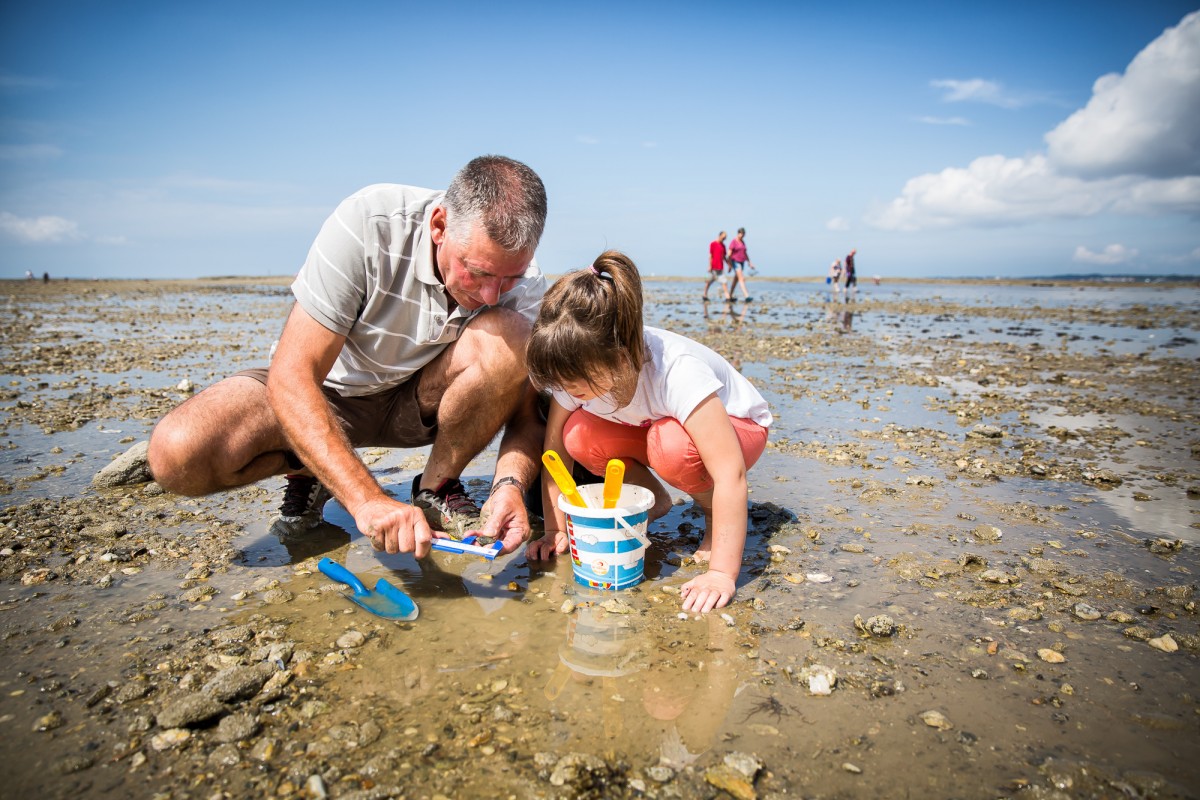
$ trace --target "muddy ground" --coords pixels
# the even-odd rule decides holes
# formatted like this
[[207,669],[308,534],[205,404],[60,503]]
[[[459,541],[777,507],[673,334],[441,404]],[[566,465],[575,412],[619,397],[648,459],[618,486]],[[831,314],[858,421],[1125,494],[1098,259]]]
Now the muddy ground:
[[[725,612],[681,619],[677,587],[696,572],[685,555],[698,539],[696,516],[684,502],[652,527],[645,582],[635,590],[601,596],[574,585],[569,564],[529,565],[520,553],[494,563],[440,553],[425,561],[375,554],[336,502],[311,536],[279,542],[269,531],[282,479],[201,500],[175,497],[135,474],[130,484],[102,489],[91,482],[103,466],[147,438],[155,419],[196,391],[243,367],[263,364],[290,302],[285,280],[228,279],[185,282],[8,282],[0,286],[5,321],[0,336],[0,764],[5,796],[176,798],[259,797],[411,798],[802,797],[1200,797],[1200,632],[1197,625],[1200,292],[1196,287],[1039,287],[1016,284],[866,286],[855,303],[830,302],[817,284],[754,283],[754,303],[701,305],[698,283],[650,283],[649,321],[702,340],[734,361],[766,394],[777,416],[769,451],[751,472],[751,531],[737,599]],[[372,582],[384,576],[410,593],[422,609],[416,622],[392,623],[358,611],[314,565],[328,554]],[[372,471],[403,500],[423,452],[363,450]],[[463,476],[480,499],[486,495],[494,451],[485,452]]]

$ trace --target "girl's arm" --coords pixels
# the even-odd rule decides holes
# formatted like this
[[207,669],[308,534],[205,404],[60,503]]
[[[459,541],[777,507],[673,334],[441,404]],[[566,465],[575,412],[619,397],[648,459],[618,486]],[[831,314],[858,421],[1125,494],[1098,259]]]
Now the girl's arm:
[[[566,552],[568,544],[564,514],[558,507],[558,499],[561,493],[548,471],[542,468],[542,491],[545,534],[542,538],[530,542],[526,551],[527,558],[532,560],[547,559],[554,555]],[[544,444],[544,450],[554,450],[560,457],[568,473],[573,469],[574,463],[563,443],[563,431],[566,422],[572,412],[552,399],[548,411]]]
[[683,424],[696,446],[702,461],[713,480],[711,530],[712,547],[708,571],[685,584],[682,589],[684,611],[706,612],[727,605],[734,596],[746,538],[748,492],[744,459],[739,441],[723,404],[714,392],[701,402]]

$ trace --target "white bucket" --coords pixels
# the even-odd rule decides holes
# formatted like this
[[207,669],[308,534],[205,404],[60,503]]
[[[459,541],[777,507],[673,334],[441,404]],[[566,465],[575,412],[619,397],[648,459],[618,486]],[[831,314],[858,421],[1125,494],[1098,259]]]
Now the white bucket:
[[643,580],[645,550],[650,543],[646,535],[648,524],[648,511],[654,504],[653,492],[643,487],[625,483],[614,509],[603,509],[603,484],[590,484],[577,487],[589,507],[585,508],[573,505],[560,495],[558,503],[565,516],[574,576],[577,583],[594,589],[619,590],[635,586]]

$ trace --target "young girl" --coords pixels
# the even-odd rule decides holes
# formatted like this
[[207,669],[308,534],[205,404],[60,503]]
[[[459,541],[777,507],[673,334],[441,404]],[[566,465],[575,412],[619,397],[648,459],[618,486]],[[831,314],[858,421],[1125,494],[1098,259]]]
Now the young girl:
[[[709,563],[708,571],[682,586],[683,610],[705,612],[727,605],[735,594],[747,528],[747,470],[763,454],[772,417],[761,394],[723,358],[703,345],[671,332],[644,326],[642,284],[635,264],[616,250],[600,254],[591,267],[562,276],[545,295],[527,347],[527,366],[534,385],[553,391],[544,446],[559,453],[569,470],[576,459],[594,474],[603,474],[609,458],[624,460],[626,481],[650,489],[656,498],[649,519],[658,519],[670,510],[672,498],[650,469],[671,485],[690,494],[705,516],[705,532],[695,560]],[[527,556],[535,561],[568,550],[563,513],[557,507],[559,491],[547,474],[543,478],[546,536],[528,545]]]

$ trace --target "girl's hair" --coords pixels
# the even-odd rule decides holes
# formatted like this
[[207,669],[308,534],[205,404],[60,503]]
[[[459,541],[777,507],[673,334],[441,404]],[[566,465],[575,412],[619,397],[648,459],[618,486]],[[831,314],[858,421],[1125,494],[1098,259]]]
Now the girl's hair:
[[637,268],[629,257],[617,251],[610,250],[601,254],[588,268],[563,275],[545,294],[527,346],[526,356],[528,372],[534,385],[542,389],[561,388],[565,382],[583,381],[596,388],[596,379],[612,378],[611,394],[619,408],[632,399],[645,358],[642,284]]

